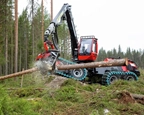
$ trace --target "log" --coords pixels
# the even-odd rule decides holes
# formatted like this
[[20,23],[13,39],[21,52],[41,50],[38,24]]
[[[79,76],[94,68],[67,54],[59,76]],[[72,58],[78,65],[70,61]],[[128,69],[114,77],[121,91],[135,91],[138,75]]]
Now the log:
[[133,103],[137,102],[144,105],[144,95],[140,94],[133,94],[127,91],[121,91],[123,92],[118,92],[119,97],[118,95],[120,102],[125,103],[131,103],[129,102]]
[[11,74],[4,76],[0,76],[0,80],[2,80],[14,77],[24,75],[22,74],[26,74],[34,72],[38,70],[37,68],[33,68],[19,72]]
[[[119,66],[128,65],[128,61],[127,58],[123,58],[125,59],[116,59],[109,61],[102,61],[98,62],[84,63],[80,64],[66,65],[57,66],[57,69],[59,70],[63,70],[78,69],[86,68],[101,67],[106,67],[115,66]],[[4,76],[0,76],[0,80],[2,80],[18,76],[22,76],[20,75],[31,73],[37,71],[42,71],[37,68],[32,68],[30,69],[19,72],[11,74]]]
[[139,103],[144,105],[144,95],[140,94],[131,94],[134,99]]
[[141,99],[142,100],[143,99],[144,101],[144,95],[140,94],[131,94],[133,98],[137,99]]
[[72,69],[87,68],[100,67],[104,67],[117,66],[121,66],[128,65],[128,59],[126,58],[122,58],[124,59],[116,59],[108,61],[93,62],[87,63],[76,64],[70,65],[63,65],[57,66],[57,69],[60,70],[67,70]]

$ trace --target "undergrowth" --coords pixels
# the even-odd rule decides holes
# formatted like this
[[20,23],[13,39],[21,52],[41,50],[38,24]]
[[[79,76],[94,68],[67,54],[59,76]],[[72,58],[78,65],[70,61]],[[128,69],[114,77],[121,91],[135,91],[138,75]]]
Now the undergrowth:
[[138,81],[126,81],[120,80],[108,86],[104,86],[99,84],[86,84],[70,79],[67,80],[62,84],[60,89],[54,90],[47,88],[45,84],[48,84],[53,78],[52,76],[43,78],[40,76],[31,75],[27,75],[23,76],[23,82],[21,77],[14,78],[8,79],[4,81],[0,81],[0,115],[105,115],[103,114],[112,115],[143,115],[144,111],[144,105],[141,104],[136,102],[134,103],[124,103],[120,102],[118,93],[123,91],[127,91],[131,93],[139,94],[143,94],[144,96],[144,88],[143,90],[144,82],[144,72],[142,69],[141,71],[141,75]]

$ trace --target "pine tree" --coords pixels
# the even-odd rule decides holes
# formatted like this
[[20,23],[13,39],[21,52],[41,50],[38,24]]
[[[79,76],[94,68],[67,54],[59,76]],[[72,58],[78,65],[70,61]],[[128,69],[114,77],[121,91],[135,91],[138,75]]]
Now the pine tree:
[[12,0],[1,0],[0,3],[0,18],[1,16],[0,21],[0,75],[3,75],[1,74],[5,75],[9,73],[10,67],[10,63],[8,62],[10,62],[9,58],[10,60],[9,50],[11,47],[10,41],[11,35],[11,26],[13,22],[12,17]]

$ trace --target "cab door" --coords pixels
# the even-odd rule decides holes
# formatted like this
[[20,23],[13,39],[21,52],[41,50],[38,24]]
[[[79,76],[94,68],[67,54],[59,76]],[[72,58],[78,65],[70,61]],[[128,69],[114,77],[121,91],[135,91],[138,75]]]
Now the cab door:
[[98,51],[98,46],[97,39],[95,38],[93,38],[92,49],[91,56],[91,60],[94,61],[97,59]]
[[95,61],[97,57],[97,50],[98,52],[97,45],[97,39],[95,37],[91,36],[85,36],[87,37],[82,37],[80,41],[80,43],[78,51],[78,59],[79,61],[88,62]]

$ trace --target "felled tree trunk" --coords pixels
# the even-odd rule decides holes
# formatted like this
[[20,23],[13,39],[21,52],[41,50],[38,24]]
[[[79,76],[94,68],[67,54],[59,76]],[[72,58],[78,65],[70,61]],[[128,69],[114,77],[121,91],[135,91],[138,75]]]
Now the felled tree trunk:
[[[127,58],[123,58],[125,59],[116,59],[109,61],[102,61],[98,62],[84,63],[80,64],[66,65],[57,66],[57,69],[60,70],[64,70],[75,69],[86,68],[101,67],[105,67],[116,66],[120,66],[127,65],[128,63],[128,62]],[[33,72],[38,71],[38,68],[33,68],[31,69],[26,70],[19,72],[15,73],[4,76],[2,76],[1,75],[0,80],[4,80],[5,79],[14,77],[23,75],[24,74],[32,73]]]
[[19,72],[15,73],[4,76],[0,76],[0,80],[2,80],[14,77],[23,75],[24,74],[32,73],[33,72],[39,70],[37,68],[33,68],[31,69],[26,70]]
[[133,103],[137,102],[143,104],[144,106],[144,95],[140,94],[133,94],[129,92],[125,91],[120,92],[118,93],[119,97],[118,95],[119,99],[119,102],[122,103]]
[[115,66],[119,66],[128,65],[128,61],[127,58],[123,58],[125,59],[116,59],[108,61],[93,62],[89,63],[74,64],[72,65],[65,65],[57,66],[57,69],[60,70],[66,70],[73,69],[86,68],[101,67],[106,67]]
[[144,101],[144,95],[140,94],[131,94],[133,98],[138,99],[143,99]]

